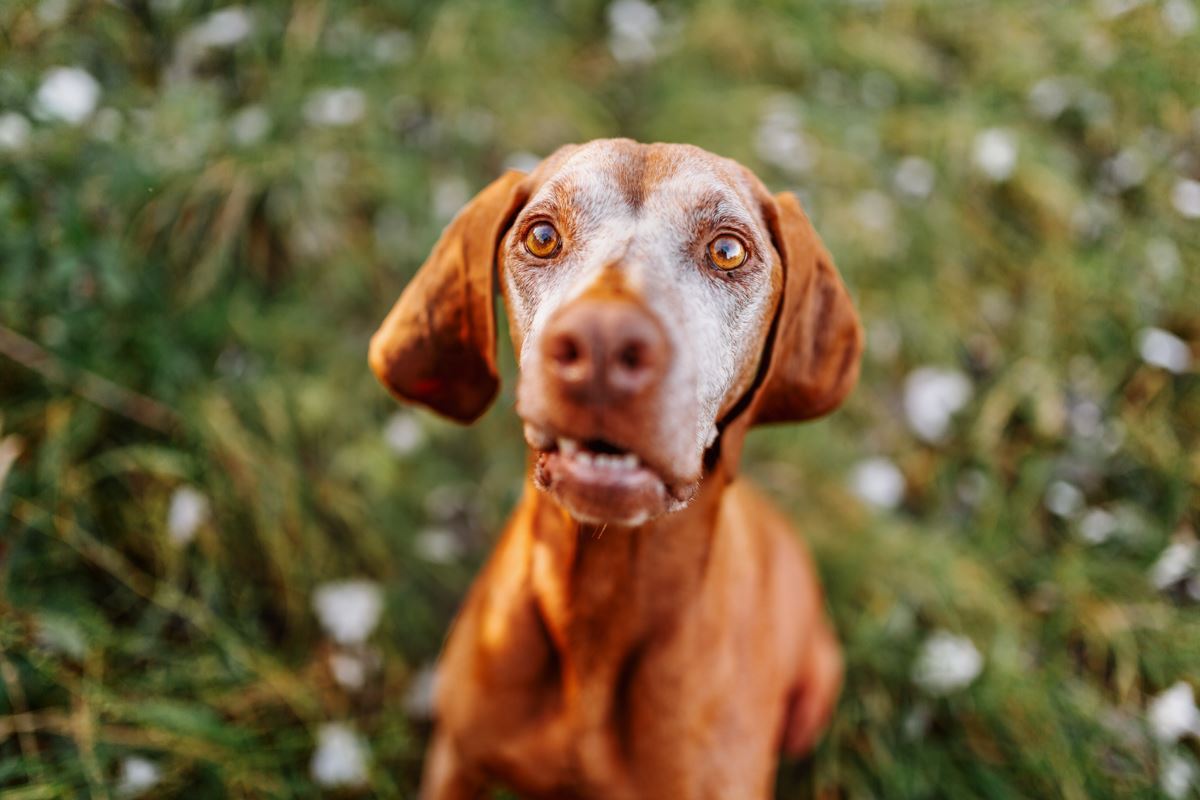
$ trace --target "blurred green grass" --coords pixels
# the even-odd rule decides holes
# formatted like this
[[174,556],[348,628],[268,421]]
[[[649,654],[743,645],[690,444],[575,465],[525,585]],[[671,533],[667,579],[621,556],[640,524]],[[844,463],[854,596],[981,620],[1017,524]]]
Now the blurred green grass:
[[[500,171],[570,142],[611,135],[693,143],[746,162],[772,187],[800,192],[858,301],[871,341],[860,387],[843,410],[818,423],[755,433],[745,468],[789,510],[815,551],[848,660],[847,687],[831,732],[812,761],[783,770],[779,797],[1155,797],[1200,764],[1196,737],[1160,743],[1147,721],[1148,703],[1178,681],[1200,684],[1200,576],[1185,564],[1200,516],[1200,184],[1200,34],[1191,0],[1077,3],[884,1],[667,3],[270,0],[218,17],[223,4],[196,0],[6,0],[0,15],[0,471],[0,613],[0,791],[17,798],[128,795],[130,757],[149,760],[159,781],[146,796],[311,796],[313,747],[325,722],[347,722],[369,745],[369,787],[341,792],[411,797],[426,735],[410,693],[519,490],[524,460],[509,378],[495,409],[470,430],[396,408],[365,370],[366,340],[457,206]],[[316,587],[349,577],[378,581],[384,602],[378,630],[358,649],[336,645],[313,614]],[[907,406],[920,368],[938,367],[970,395],[944,436],[915,436]],[[912,676],[936,631],[966,636],[983,659],[979,677],[941,695]],[[1190,347],[1191,368],[1163,370],[1144,336],[1160,328]],[[172,539],[168,516],[182,486],[200,492],[193,540]],[[337,682],[330,657],[364,654],[368,675],[358,690]],[[1152,580],[1174,542],[1179,580]]]

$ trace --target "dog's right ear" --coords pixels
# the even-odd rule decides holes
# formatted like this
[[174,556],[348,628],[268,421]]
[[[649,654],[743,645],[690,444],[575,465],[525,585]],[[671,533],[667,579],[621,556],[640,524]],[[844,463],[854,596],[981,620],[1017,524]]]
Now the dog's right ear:
[[528,196],[526,174],[511,169],[480,192],[446,227],[433,250],[370,341],[369,363],[377,378],[399,399],[422,404],[449,418],[463,423],[474,421],[487,409],[497,393],[499,383],[496,365],[496,325],[493,296],[498,244]]

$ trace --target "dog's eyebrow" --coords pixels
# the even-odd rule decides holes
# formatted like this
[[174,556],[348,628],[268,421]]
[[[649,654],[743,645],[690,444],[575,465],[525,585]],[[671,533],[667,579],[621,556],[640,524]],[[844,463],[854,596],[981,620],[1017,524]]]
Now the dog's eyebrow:
[[701,194],[690,209],[692,234],[697,238],[714,229],[721,228],[731,228],[749,239],[755,247],[761,248],[763,244],[755,220],[738,200],[723,192],[715,191],[708,191]]

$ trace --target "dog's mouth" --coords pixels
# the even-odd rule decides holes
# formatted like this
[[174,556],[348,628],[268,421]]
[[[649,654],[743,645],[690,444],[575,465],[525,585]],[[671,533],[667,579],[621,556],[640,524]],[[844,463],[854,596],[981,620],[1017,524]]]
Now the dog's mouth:
[[661,514],[682,508],[695,493],[698,482],[673,483],[632,448],[601,438],[578,439],[560,435],[527,423],[525,427],[526,439],[535,452],[534,481],[537,486],[555,496],[575,518],[582,522],[636,525]]

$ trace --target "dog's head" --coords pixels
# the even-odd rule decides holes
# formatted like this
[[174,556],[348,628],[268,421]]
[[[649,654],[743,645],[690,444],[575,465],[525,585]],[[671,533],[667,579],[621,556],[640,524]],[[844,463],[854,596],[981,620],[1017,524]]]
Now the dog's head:
[[811,419],[837,407],[856,382],[863,341],[855,310],[828,253],[792,194],[770,195],[757,178],[739,164],[691,146],[601,140],[558,150],[529,175],[509,171],[478,194],[447,227],[430,256],[371,340],[371,367],[393,394],[465,423],[478,418],[496,395],[494,288],[498,283],[507,305],[520,373],[516,405],[535,458],[534,481],[581,521],[632,525],[686,505],[717,458],[735,459],[745,430],[750,424]]

